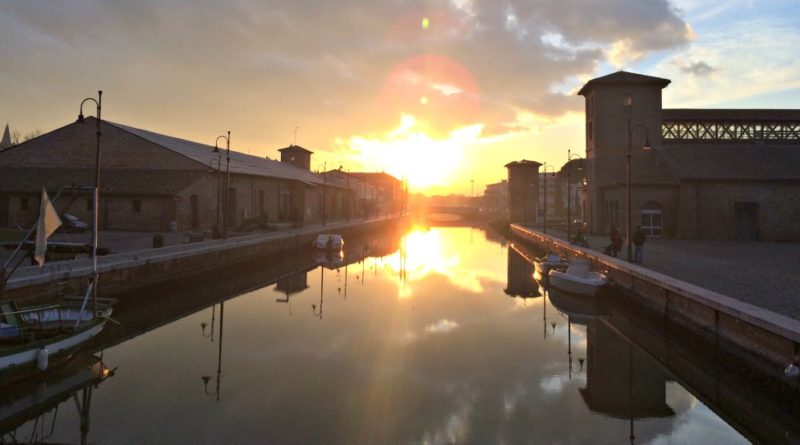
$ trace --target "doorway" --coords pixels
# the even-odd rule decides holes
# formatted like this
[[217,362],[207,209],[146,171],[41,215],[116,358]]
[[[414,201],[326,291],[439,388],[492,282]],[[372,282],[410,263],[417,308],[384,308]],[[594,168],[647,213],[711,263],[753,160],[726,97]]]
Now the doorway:
[[197,195],[191,195],[190,199],[191,213],[191,226],[192,230],[198,230],[200,225],[199,218],[199,204]]
[[654,201],[647,201],[641,213],[641,230],[649,237],[660,238],[662,235],[663,224],[662,219],[662,210],[660,204]]

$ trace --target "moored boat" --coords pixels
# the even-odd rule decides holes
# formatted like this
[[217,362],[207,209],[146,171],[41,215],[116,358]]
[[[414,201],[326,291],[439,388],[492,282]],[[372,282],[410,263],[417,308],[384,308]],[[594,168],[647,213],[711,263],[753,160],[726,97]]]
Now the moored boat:
[[319,234],[315,240],[312,245],[315,249],[322,250],[328,250],[333,251],[342,249],[344,245],[343,237],[339,234]]
[[0,318],[0,384],[5,384],[24,378],[30,374],[46,370],[69,359],[76,350],[99,333],[108,319],[112,310],[110,304],[99,302],[97,316],[80,301],[63,301],[52,305],[29,307],[18,309],[10,301],[2,303],[2,314]]
[[579,295],[591,297],[596,295],[599,289],[607,284],[608,280],[605,274],[590,271],[588,261],[581,259],[577,259],[572,261],[566,271],[552,270],[549,273],[549,285],[563,291]]
[[534,262],[535,270],[543,277],[547,277],[550,270],[566,270],[569,265],[569,261],[556,254],[548,252],[548,254],[540,258],[536,258]]

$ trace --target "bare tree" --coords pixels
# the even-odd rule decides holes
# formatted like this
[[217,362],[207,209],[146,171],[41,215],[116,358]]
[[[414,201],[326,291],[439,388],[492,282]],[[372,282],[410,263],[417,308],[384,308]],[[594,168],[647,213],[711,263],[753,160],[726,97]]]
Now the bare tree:
[[23,141],[27,141],[31,139],[35,138],[41,135],[42,131],[40,129],[36,129],[24,135]]

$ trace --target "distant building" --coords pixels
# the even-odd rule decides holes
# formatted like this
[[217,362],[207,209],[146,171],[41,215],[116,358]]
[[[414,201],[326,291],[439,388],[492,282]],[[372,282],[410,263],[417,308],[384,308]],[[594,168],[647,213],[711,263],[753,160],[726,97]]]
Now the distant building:
[[[101,124],[101,196],[99,222],[102,230],[168,230],[175,221],[179,230],[204,230],[225,217],[230,231],[248,220],[256,219],[274,223],[281,222],[303,223],[320,221],[323,213],[323,188],[332,197],[351,192],[334,185],[326,185],[323,178],[309,170],[311,152],[296,146],[281,150],[282,156],[296,156],[294,162],[287,159],[280,162],[234,151],[230,152],[230,178],[228,207],[224,202],[224,179],[228,164],[225,150],[213,151],[215,147],[103,120]],[[39,197],[43,186],[53,195],[67,185],[94,187],[95,145],[95,120],[89,117],[84,124],[72,123],[0,152],[0,227],[30,227],[37,218]],[[91,193],[64,192],[56,204],[58,211],[72,213],[87,221],[91,219],[93,206]]]
[[538,220],[539,184],[539,178],[538,169],[542,164],[535,161],[523,160],[509,163],[504,166],[508,169],[508,178],[509,200],[510,222],[528,225],[536,224]]
[[504,179],[497,183],[490,184],[486,185],[484,193],[482,206],[488,212],[503,216],[508,217],[509,206],[508,185],[508,181]]
[[[351,172],[350,175],[366,184],[362,190],[364,194],[361,198],[360,204],[366,214],[371,215],[392,215],[399,214],[406,210],[407,200],[407,196],[406,189],[402,181],[384,172]],[[371,198],[367,192],[371,192],[375,193]]]
[[[648,235],[692,239],[800,241],[800,122],[800,110],[678,109],[662,109],[662,89],[670,85],[670,80],[622,71],[590,80],[577,93],[585,97],[586,149],[588,168],[588,212],[591,232],[608,233],[612,224],[624,230],[626,223],[626,159],[630,134],[631,148],[631,218],[633,228],[640,225]],[[642,150],[646,137],[652,150]]]

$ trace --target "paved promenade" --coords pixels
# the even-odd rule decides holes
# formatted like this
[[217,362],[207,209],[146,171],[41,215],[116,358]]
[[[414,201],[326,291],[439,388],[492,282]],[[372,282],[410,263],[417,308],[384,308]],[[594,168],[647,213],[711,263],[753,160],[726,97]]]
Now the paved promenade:
[[[709,241],[662,239],[648,239],[644,248],[644,267],[714,291],[728,296],[796,319],[800,319],[800,243]],[[591,248],[601,251],[611,242],[608,237],[588,235]],[[549,235],[565,239],[567,234],[563,231],[548,228]],[[627,258],[624,246],[618,257],[622,259]]]

